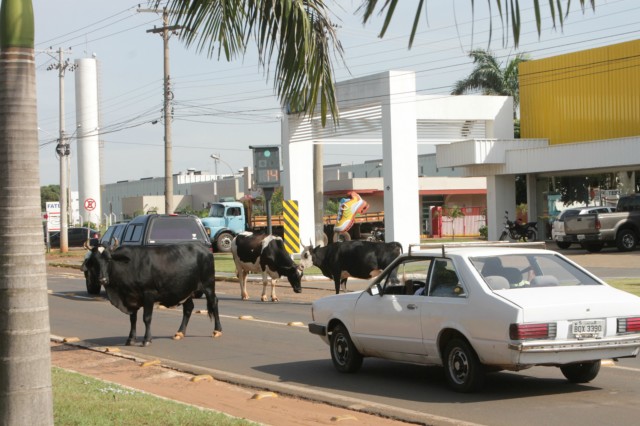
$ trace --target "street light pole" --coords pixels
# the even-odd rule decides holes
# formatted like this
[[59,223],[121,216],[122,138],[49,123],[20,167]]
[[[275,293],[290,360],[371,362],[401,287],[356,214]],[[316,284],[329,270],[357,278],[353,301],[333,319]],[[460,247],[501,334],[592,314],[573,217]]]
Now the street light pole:
[[235,174],[233,171],[233,169],[226,161],[222,160],[218,154],[211,154],[210,156],[215,162],[216,171],[215,169],[216,176],[218,172],[217,167],[217,162],[221,162],[227,166],[229,168],[231,176],[235,176]]

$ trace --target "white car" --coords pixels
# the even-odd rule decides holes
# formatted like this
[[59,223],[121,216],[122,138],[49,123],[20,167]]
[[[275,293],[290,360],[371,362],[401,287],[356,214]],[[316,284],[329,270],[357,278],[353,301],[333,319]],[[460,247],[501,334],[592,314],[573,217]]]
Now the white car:
[[319,336],[329,345],[332,361],[338,372],[355,373],[361,366],[364,357],[376,357],[419,364],[443,366],[448,383],[457,392],[474,392],[482,387],[486,373],[504,370],[516,371],[539,365],[558,367],[569,382],[587,383],[598,375],[602,359],[636,357],[640,350],[640,297],[615,289],[559,253],[545,249],[522,248],[528,244],[486,243],[482,245],[444,245],[439,249],[412,247],[392,264],[363,291],[322,297],[312,303],[312,321],[308,326],[310,332]]
[[575,236],[566,236],[564,230],[564,221],[566,217],[594,213],[608,213],[617,211],[615,207],[599,206],[595,206],[591,207],[570,208],[562,211],[557,218],[552,224],[552,228],[551,232],[553,240],[559,248],[566,249],[570,247],[572,243],[578,243],[577,239],[574,241]]

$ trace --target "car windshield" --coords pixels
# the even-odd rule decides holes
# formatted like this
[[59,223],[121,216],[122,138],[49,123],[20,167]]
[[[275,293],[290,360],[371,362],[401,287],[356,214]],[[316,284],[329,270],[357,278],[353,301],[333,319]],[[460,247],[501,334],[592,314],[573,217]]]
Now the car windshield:
[[217,217],[219,218],[224,217],[225,208],[224,205],[218,204],[212,204],[210,208],[209,215],[209,217]]
[[470,258],[471,263],[482,276],[486,283],[494,290],[557,286],[602,285],[583,271],[560,257],[552,254],[506,254],[497,256],[474,257]]

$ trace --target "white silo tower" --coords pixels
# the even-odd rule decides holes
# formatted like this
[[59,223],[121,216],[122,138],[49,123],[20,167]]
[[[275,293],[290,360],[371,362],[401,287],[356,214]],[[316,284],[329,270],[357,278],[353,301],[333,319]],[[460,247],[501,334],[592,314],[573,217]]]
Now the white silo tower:
[[78,177],[80,214],[83,220],[99,224],[102,216],[100,185],[100,166],[99,129],[98,84],[97,62],[96,58],[83,58],[75,60],[76,70],[75,77],[76,111],[76,122]]

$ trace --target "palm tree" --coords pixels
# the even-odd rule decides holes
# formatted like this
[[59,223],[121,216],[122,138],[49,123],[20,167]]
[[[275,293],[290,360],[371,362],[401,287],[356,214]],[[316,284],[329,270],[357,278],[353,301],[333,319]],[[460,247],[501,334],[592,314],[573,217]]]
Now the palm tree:
[[481,49],[471,50],[469,54],[473,59],[475,67],[467,78],[457,81],[451,94],[456,95],[475,92],[480,92],[486,95],[511,96],[513,99],[513,108],[514,120],[517,119],[517,112],[519,104],[519,94],[518,65],[522,62],[527,61],[527,57],[523,54],[518,54],[512,59],[502,68],[496,57],[489,51]]
[[0,353],[0,424],[53,425],[53,408],[51,382],[50,334],[47,286],[40,204],[39,174],[34,47],[34,20],[31,0],[3,0],[0,9],[0,157],[3,163],[0,169],[0,242]]
[[[514,46],[518,47],[522,21],[521,20],[519,0],[511,1],[499,0],[495,0],[496,8],[499,14],[501,23],[508,27],[510,22],[513,36]],[[565,0],[566,10],[563,12],[563,4],[562,0],[548,1],[548,6],[554,29],[557,21],[562,28],[565,19],[569,13],[570,9],[571,0]],[[382,38],[386,32],[391,21],[394,12],[399,0],[384,0],[379,12],[381,15],[386,13],[382,29],[379,36]],[[427,17],[426,0],[420,0],[417,4],[417,8],[412,27],[409,43],[409,47],[412,46],[420,19],[423,8],[424,7],[425,18]],[[363,23],[367,23],[375,13],[378,5],[378,0],[364,0],[361,8],[363,15]],[[534,10],[538,35],[541,31],[541,23],[540,0],[531,0],[534,6]],[[595,0],[579,0],[580,6],[584,13],[587,2],[595,11]],[[470,0],[471,10],[474,11],[474,0]],[[490,38],[493,31],[492,21],[490,21]],[[488,0],[489,8],[491,12],[491,1]]]

